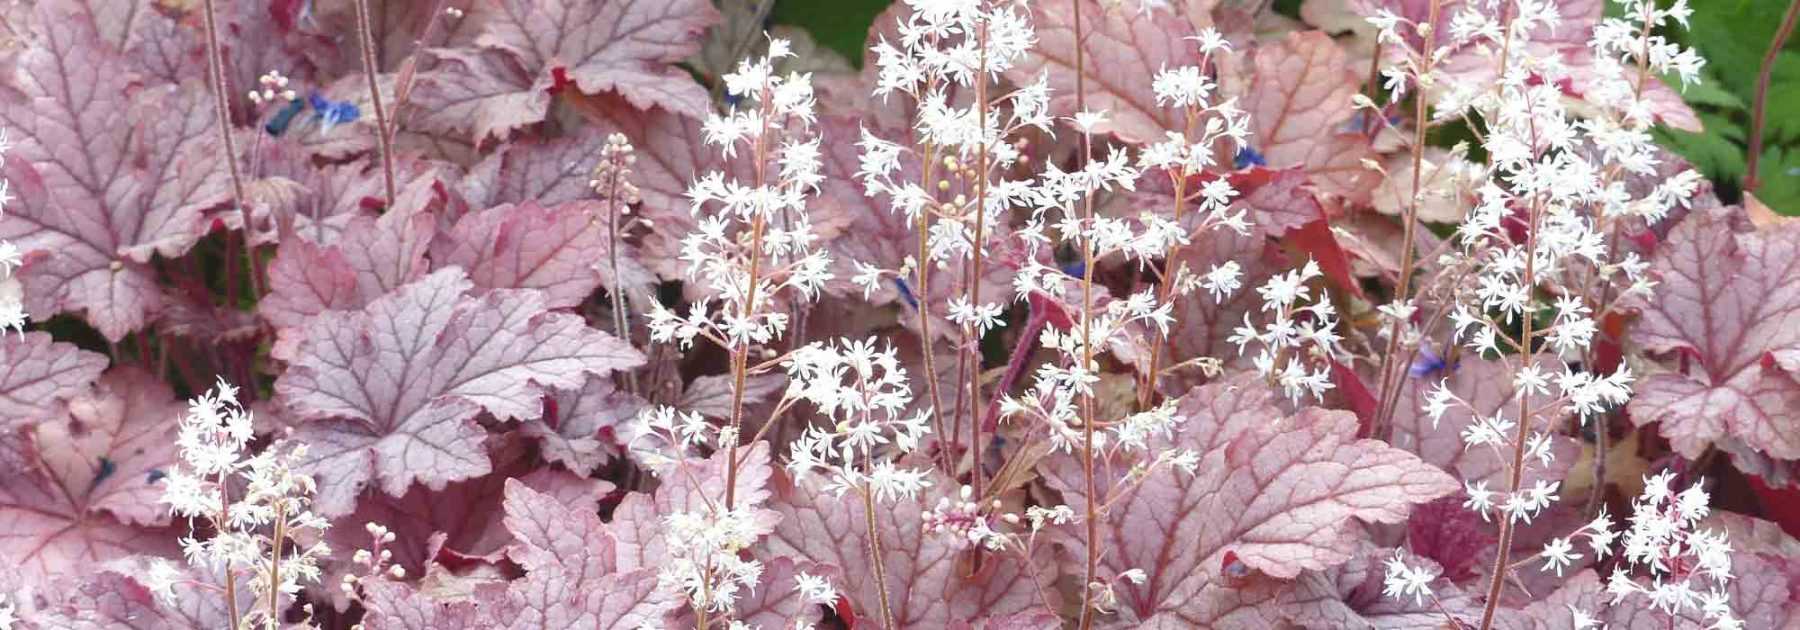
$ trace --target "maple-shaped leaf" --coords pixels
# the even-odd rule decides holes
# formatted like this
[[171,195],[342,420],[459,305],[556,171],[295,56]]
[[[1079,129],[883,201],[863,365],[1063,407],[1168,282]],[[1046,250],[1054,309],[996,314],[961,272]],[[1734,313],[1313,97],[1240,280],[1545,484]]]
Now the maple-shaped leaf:
[[[1501,617],[1496,626],[1510,630],[1580,630],[1573,622],[1570,608],[1580,609],[1609,628],[1676,628],[1682,630],[1701,630],[1715,627],[1697,608],[1681,607],[1672,615],[1656,607],[1644,594],[1634,594],[1616,603],[1606,587],[1606,582],[1592,570],[1584,570],[1571,576],[1559,589]],[[1782,573],[1770,560],[1751,554],[1733,553],[1731,560],[1732,580],[1721,589],[1728,598],[1728,607],[1734,617],[1744,623],[1743,628],[1789,628],[1800,619],[1800,609],[1795,606],[1789,589],[1792,578]],[[1712,587],[1710,581],[1694,577],[1693,588]]]
[[392,291],[424,276],[429,266],[426,256],[434,235],[435,222],[429,214],[397,211],[376,216],[360,213],[350,216],[341,233],[328,244],[317,243],[304,233],[281,244],[268,270],[270,292],[258,305],[258,312],[277,328],[296,328],[329,311],[356,311]]
[[1652,374],[1639,383],[1628,408],[1633,421],[1639,425],[1658,423],[1660,432],[1683,456],[1696,457],[1709,444],[1758,451],[1779,459],[1800,459],[1800,366],[1800,286],[1791,281],[1800,270],[1800,224],[1786,223],[1760,229],[1751,226],[1738,208],[1695,211],[1673,229],[1653,259],[1651,270],[1660,280],[1652,295],[1633,302],[1642,314],[1630,330],[1632,338],[1649,351],[1678,354],[1679,371]]
[[[1479,418],[1503,414],[1507,419],[1518,420],[1519,399],[1512,378],[1513,370],[1504,363],[1465,355],[1460,360],[1440,358],[1429,348],[1421,350],[1415,365],[1401,379],[1399,399],[1392,415],[1392,434],[1389,441],[1396,447],[1414,453],[1427,462],[1456,474],[1458,478],[1468,482],[1487,481],[1490,489],[1504,491],[1511,481],[1506,469],[1512,454],[1485,447],[1467,448],[1462,437],[1464,430]],[[1575,439],[1550,432],[1552,462],[1548,465],[1531,463],[1522,482],[1528,485],[1540,480],[1561,481],[1580,455],[1580,445]],[[1429,393],[1441,383],[1475,409],[1453,407],[1435,421],[1423,410]],[[1549,356],[1540,356],[1537,363],[1546,374],[1560,374],[1566,369],[1561,361]],[[1544,409],[1556,400],[1549,395],[1533,395],[1530,401],[1531,409]]]
[[498,560],[501,552],[514,541],[502,523],[502,501],[507,482],[513,479],[574,509],[597,512],[600,499],[613,488],[610,482],[582,478],[568,472],[540,466],[523,440],[511,435],[491,439],[488,451],[494,471],[481,477],[449,483],[439,491],[414,485],[401,497],[378,494],[360,499],[354,512],[338,519],[325,538],[334,549],[355,549],[369,546],[369,537],[362,525],[369,522],[381,523],[396,535],[396,540],[382,547],[393,552],[392,562],[405,568],[408,575],[421,576],[440,553],[447,552],[459,557]]
[[458,268],[437,271],[354,312],[326,312],[307,325],[289,370],[276,385],[277,394],[304,420],[297,437],[312,446],[301,467],[319,479],[318,512],[332,516],[348,513],[360,488],[375,480],[388,495],[399,496],[416,480],[436,489],[449,482],[478,476],[492,470],[480,443],[485,433],[473,420],[483,410],[502,420],[538,418],[545,387],[580,387],[587,375],[601,376],[642,364],[643,356],[622,341],[587,327],[579,316],[548,311],[544,295],[532,290],[496,290],[477,298],[466,294],[473,286]]
[[[1167,447],[1191,449],[1202,455],[1195,473],[1163,470],[1117,499],[1114,509],[1105,516],[1103,566],[1112,576],[1137,567],[1147,573],[1143,585],[1125,585],[1119,597],[1140,619],[1183,608],[1184,599],[1173,594],[1199,592],[1205,584],[1219,580],[1228,563],[1278,578],[1291,578],[1306,570],[1321,570],[1352,558],[1362,522],[1395,523],[1404,520],[1412,504],[1425,503],[1460,488],[1449,475],[1412,455],[1378,441],[1355,439],[1357,421],[1353,413],[1307,408],[1289,417],[1275,403],[1274,393],[1258,379],[1246,377],[1196,388],[1181,399],[1177,413],[1186,418],[1180,435]],[[1052,487],[1062,492],[1071,506],[1087,504],[1080,467],[1071,460],[1056,460],[1045,473]],[[1080,540],[1070,542],[1076,556],[1084,553]]]
[[[727,485],[726,450],[721,450],[706,459],[683,459],[658,472],[658,476],[667,481],[652,493],[633,493],[626,496],[615,510],[609,530],[618,542],[617,555],[620,569],[657,568],[669,558],[668,546],[682,542],[667,540],[666,517],[679,513],[706,513],[722,505]],[[751,532],[761,536],[773,531],[781,517],[765,506],[771,495],[769,484],[772,474],[768,443],[759,441],[738,450],[739,463],[734,494],[735,505],[747,512]],[[797,557],[817,561],[822,559],[802,555]]]
[[545,120],[551,102],[549,77],[543,77],[537,82],[517,60],[503,51],[466,48],[443,48],[429,51],[438,64],[433,70],[421,76],[411,103],[418,112],[409,118],[422,128],[441,133],[470,132],[476,144],[485,144],[489,139],[504,140],[518,130]]
[[675,65],[700,50],[698,34],[719,20],[713,4],[699,0],[488,0],[482,5],[483,28],[473,48],[436,51],[436,56],[449,62],[421,78],[419,102],[430,125],[474,131],[477,144],[488,137],[503,138],[514,129],[544,120],[553,92],[568,84],[584,94],[617,93],[639,109],[659,108],[697,119],[711,110],[706,90]]
[[622,569],[616,556],[618,543],[592,510],[573,509],[552,497],[537,492],[516,481],[506,483],[505,522],[517,542],[509,554],[526,569],[526,576],[509,584],[505,600],[491,604],[493,617],[506,623],[500,626],[509,630],[579,628],[632,628],[657,624],[663,616],[682,602],[679,596],[658,590],[656,568]]
[[549,407],[539,420],[523,422],[519,429],[523,435],[537,440],[544,459],[553,463],[558,463],[580,475],[588,475],[620,453],[619,428],[631,421],[646,404],[642,398],[616,387],[612,378],[590,377],[580,389],[557,389],[546,402]]
[[[55,587],[46,593],[52,599],[34,615],[27,615],[26,621],[37,621],[42,628],[61,630],[187,630],[195,628],[222,628],[229,627],[231,616],[222,589],[178,586],[169,597],[157,597],[149,588],[152,565],[156,563],[174,563],[177,583],[218,585],[223,583],[217,572],[181,566],[178,561],[136,556],[105,564],[77,576],[59,578]],[[236,597],[239,611],[248,611],[260,603],[254,590],[242,587],[241,582]]]
[[[461,265],[478,288],[524,288],[541,290],[553,309],[580,305],[603,281],[599,268],[607,263],[612,246],[604,205],[596,201],[563,203],[551,207],[528,201],[515,205],[502,205],[462,217],[444,237],[433,242],[432,261],[434,266]],[[638,287],[649,282],[648,272],[639,270],[629,275]],[[635,256],[626,255],[624,268],[636,267]]]
[[[1164,8],[1143,10],[1127,6],[1102,7],[1090,4],[1082,7],[1085,98],[1088,110],[1108,112],[1107,120],[1096,128],[1096,132],[1112,134],[1127,142],[1147,142],[1161,139],[1165,131],[1184,129],[1179,110],[1158,105],[1151,83],[1158,70],[1199,63],[1198,45],[1186,40],[1212,21],[1209,15],[1183,3],[1176,3],[1179,8],[1168,8],[1164,2]],[[1076,114],[1075,0],[1056,0],[1036,3],[1031,8],[1039,42],[1006,75],[1014,81],[1024,85],[1047,73],[1052,96],[1051,113],[1060,117]]]
[[1360,86],[1361,77],[1351,69],[1346,51],[1322,31],[1292,32],[1280,41],[1257,46],[1252,58],[1252,78],[1242,106],[1249,114],[1252,127],[1251,144],[1272,167],[1301,166],[1313,177],[1314,182],[1337,194],[1353,198],[1366,193],[1379,179],[1361,165],[1361,158],[1369,153],[1368,139],[1359,132],[1340,128],[1353,112],[1349,102]]
[[19,57],[13,77],[0,77],[17,95],[0,88],[0,122],[12,130],[18,144],[9,153],[4,172],[20,198],[0,220],[0,235],[35,260],[21,272],[27,308],[36,320],[62,312],[78,312],[112,342],[145,325],[161,309],[162,292],[148,263],[153,255],[176,256],[190,248],[203,229],[202,212],[226,199],[225,177],[209,147],[214,137],[211,103],[202,85],[139,87],[122,56],[99,38],[93,23],[62,3],[39,4],[41,31]]
[[[1039,586],[1016,558],[990,555],[979,572],[970,576],[969,555],[957,539],[924,531],[921,515],[938,497],[953,494],[956,483],[941,476],[920,500],[902,499],[876,506],[875,520],[884,555],[886,589],[897,629],[941,628],[987,616],[1001,616],[1040,610]],[[812,485],[781,482],[773,503],[782,520],[766,546],[774,554],[808,559],[839,568],[843,580],[835,584],[861,617],[879,619],[879,595],[869,554],[869,535],[862,499],[853,492],[840,497]],[[1050,566],[1054,560],[1040,557],[1041,566]]]
[[361,625],[367,630],[489,630],[496,625],[484,616],[484,612],[478,602],[471,598],[451,600],[430,597],[407,583],[378,578],[363,581],[361,602],[366,612]]
[[[1235,262],[1242,270],[1242,288],[1220,301],[1203,292],[1182,296],[1175,301],[1175,318],[1168,335],[1173,351],[1165,365],[1197,357],[1220,357],[1229,365],[1236,363],[1247,366],[1249,361],[1230,340],[1234,328],[1242,326],[1245,315],[1256,317],[1261,307],[1260,296],[1252,289],[1290,266],[1259,232],[1244,236],[1230,230],[1215,230],[1200,236],[1180,252],[1178,261],[1194,274],[1204,274],[1216,265]],[[1169,382],[1190,385],[1199,384],[1201,375],[1188,371],[1165,375],[1162,391],[1173,397],[1185,392],[1189,387],[1170,388]]]
[[58,402],[80,394],[101,374],[109,361],[102,355],[81,350],[71,344],[55,342],[49,333],[31,332],[25,334],[0,335],[0,431],[9,430],[30,421],[50,415]]
[[[1363,543],[1350,561],[1323,571],[1303,573],[1281,596],[1279,606],[1281,615],[1297,625],[1307,628],[1366,628],[1387,630],[1445,628],[1453,621],[1472,626],[1478,622],[1482,609],[1480,601],[1456,587],[1439,582],[1433,584],[1434,597],[1419,601],[1411,597],[1394,598],[1384,594],[1385,561],[1394,556],[1395,550],[1380,547],[1372,543]],[[1408,557],[1410,566],[1436,571],[1430,562]]]
[[176,448],[171,437],[185,408],[167,387],[153,377],[134,368],[122,368],[104,375],[94,389],[71,399],[61,414],[34,427],[24,454],[30,469],[0,476],[0,551],[23,569],[28,580],[41,584],[52,575],[139,553],[169,555],[175,551],[173,532],[159,526],[168,523],[167,507],[159,504],[162,474],[176,461]]

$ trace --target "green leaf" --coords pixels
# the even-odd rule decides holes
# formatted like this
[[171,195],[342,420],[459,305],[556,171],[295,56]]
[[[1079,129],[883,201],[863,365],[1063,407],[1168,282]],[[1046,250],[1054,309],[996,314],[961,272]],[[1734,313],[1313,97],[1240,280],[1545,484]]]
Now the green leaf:
[[772,17],[774,22],[799,27],[809,31],[818,43],[840,53],[854,65],[860,66],[863,60],[865,43],[874,20],[890,4],[891,0],[782,0],[776,3]]
[[1781,147],[1771,147],[1765,151],[1759,166],[1759,186],[1755,193],[1758,199],[1778,213],[1791,216],[1800,215],[1800,149],[1785,149]]
[[1664,83],[1677,90],[1688,104],[1709,106],[1731,111],[1743,111],[1749,108],[1748,101],[1739,97],[1731,91],[1716,77],[1711,68],[1707,67],[1702,70],[1700,82],[1683,87],[1680,78],[1673,74],[1664,74],[1662,78]]
[[1707,131],[1698,134],[1658,127],[1653,133],[1659,143],[1691,162],[1707,178],[1718,181],[1729,180],[1734,182],[1742,178],[1746,171],[1745,150],[1742,145],[1744,131],[1728,118],[1711,113],[1701,113],[1700,117]]

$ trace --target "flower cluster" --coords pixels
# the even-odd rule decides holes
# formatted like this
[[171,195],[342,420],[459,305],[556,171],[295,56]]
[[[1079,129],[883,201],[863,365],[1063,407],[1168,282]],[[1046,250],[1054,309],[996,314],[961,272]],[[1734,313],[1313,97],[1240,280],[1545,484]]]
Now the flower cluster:
[[789,378],[787,398],[809,401],[831,422],[827,427],[811,426],[792,443],[788,470],[799,479],[819,472],[827,476],[825,487],[840,495],[850,490],[872,493],[877,499],[912,498],[930,484],[928,471],[896,465],[896,459],[917,449],[930,429],[927,424],[932,409],[926,408],[911,414],[904,413],[913,400],[909,382],[892,346],[878,348],[873,340],[810,343],[790,354],[783,363]]
[[728,613],[735,609],[740,593],[754,590],[762,575],[763,564],[744,553],[767,531],[757,524],[757,517],[747,508],[708,507],[707,509],[669,514],[664,521],[667,540],[680,542],[669,546],[670,557],[658,569],[657,577],[660,585],[684,594],[694,610],[712,613]]
[[1229,340],[1238,346],[1240,355],[1254,345],[1257,349],[1253,363],[1259,374],[1277,383],[1291,400],[1297,401],[1305,395],[1321,400],[1334,386],[1331,377],[1331,364],[1341,353],[1336,310],[1323,290],[1315,297],[1309,283],[1323,275],[1317,261],[1309,260],[1302,268],[1273,276],[1256,290],[1262,300],[1261,311],[1273,313],[1266,326],[1257,327],[1246,312],[1242,325],[1234,330]]
[[[269,603],[241,613],[245,627],[279,627],[285,599],[296,597],[304,586],[320,581],[320,560],[330,555],[330,549],[321,539],[330,522],[310,510],[313,478],[293,470],[296,463],[305,457],[306,445],[277,442],[253,454],[246,448],[254,433],[252,415],[238,404],[236,388],[221,380],[214,389],[192,400],[175,439],[181,454],[181,464],[168,472],[162,500],[170,506],[171,513],[189,520],[189,534],[179,541],[188,563],[208,574],[220,575],[230,585],[243,578],[256,601]],[[181,574],[162,562],[153,567],[150,589],[173,601]],[[205,522],[212,535],[202,540],[196,520]]]
[[730,96],[741,99],[745,107],[710,116],[704,126],[706,142],[731,160],[741,147],[747,148],[755,177],[747,182],[713,170],[693,182],[686,193],[699,224],[681,240],[681,257],[690,278],[700,282],[722,305],[721,313],[711,313],[706,301],[696,301],[685,317],[655,303],[650,305],[650,331],[656,342],[676,341],[686,347],[701,335],[734,352],[781,337],[788,325],[788,314],[772,308],[778,292],[787,289],[805,299],[816,299],[829,275],[830,258],[819,248],[807,206],[822,180],[819,136],[809,135],[816,117],[810,74],[775,75],[773,61],[794,55],[788,42],[776,38],[770,42],[768,57],[744,61],[723,79]]
[[[22,253],[9,241],[0,240],[0,335],[10,330],[22,333],[26,319],[23,287],[14,274],[22,264]],[[0,217],[4,217],[6,205],[13,200],[9,181],[0,170]],[[0,126],[0,169],[5,167],[6,153],[13,147],[7,129]]]

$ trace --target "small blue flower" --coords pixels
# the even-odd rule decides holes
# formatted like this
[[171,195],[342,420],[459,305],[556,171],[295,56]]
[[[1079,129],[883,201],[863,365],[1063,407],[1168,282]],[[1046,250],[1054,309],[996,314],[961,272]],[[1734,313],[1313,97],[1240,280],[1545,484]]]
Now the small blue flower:
[[310,93],[308,99],[321,125],[320,134],[328,132],[337,125],[354,121],[360,116],[360,111],[354,103],[347,101],[333,102],[316,92]]
[[1078,278],[1084,277],[1086,270],[1085,262],[1081,260],[1076,260],[1066,263],[1061,266],[1061,270],[1067,275]]
[[911,308],[917,309],[919,305],[917,300],[904,279],[896,277],[892,280],[898,291],[903,301]]
[[1234,169],[1243,169],[1252,166],[1267,166],[1266,158],[1260,153],[1250,147],[1246,146],[1240,148],[1234,158]]
[[265,125],[264,129],[271,136],[281,136],[286,131],[298,114],[304,110],[306,103],[298,99],[290,102],[275,114]]
[[1454,369],[1445,359],[1437,354],[1428,343],[1422,345],[1419,350],[1418,355],[1409,367],[1408,372],[1411,377],[1416,379],[1423,378]]

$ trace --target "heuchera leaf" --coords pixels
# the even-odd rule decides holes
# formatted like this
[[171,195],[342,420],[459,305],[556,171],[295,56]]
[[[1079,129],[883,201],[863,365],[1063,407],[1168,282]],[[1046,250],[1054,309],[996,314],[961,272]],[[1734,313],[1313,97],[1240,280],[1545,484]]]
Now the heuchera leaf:
[[169,523],[166,507],[159,505],[161,474],[175,462],[175,446],[170,437],[184,408],[169,389],[147,373],[124,367],[102,377],[97,387],[70,400],[62,414],[35,426],[25,452],[30,469],[0,476],[0,554],[19,565],[28,581],[40,584],[59,571],[86,571],[95,564],[135,554],[173,555],[175,533],[159,526]]
[[[1151,85],[1157,71],[1182,64],[1199,64],[1197,45],[1184,39],[1196,34],[1198,25],[1211,24],[1209,14],[1182,15],[1169,8],[1142,10],[1125,5],[1104,9],[1091,5],[1082,8],[1085,99],[1088,110],[1108,112],[1108,120],[1095,131],[1112,134],[1128,142],[1147,142],[1161,139],[1165,131],[1182,129],[1179,111],[1158,105]],[[1053,0],[1033,4],[1032,11],[1039,42],[1006,76],[1023,85],[1048,72],[1052,115],[1072,116],[1076,111],[1074,0]],[[1188,3],[1177,3],[1185,14]]]
[[1710,443],[1759,451],[1779,459],[1800,459],[1800,364],[1800,286],[1792,281],[1800,269],[1800,224],[1786,223],[1758,230],[1750,227],[1737,208],[1693,212],[1672,230],[1666,243],[1657,251],[1651,270],[1661,279],[1653,295],[1636,302],[1642,316],[1631,329],[1632,337],[1650,352],[1677,352],[1682,371],[1652,374],[1643,380],[1628,408],[1635,424],[1659,423],[1661,433],[1683,456],[1696,457]]
[[[1479,602],[1457,587],[1438,582],[1433,584],[1434,597],[1421,602],[1410,597],[1394,598],[1383,594],[1384,563],[1395,551],[1364,542],[1350,561],[1323,571],[1303,574],[1283,593],[1279,601],[1280,615],[1304,628],[1361,628],[1385,630],[1445,628],[1448,624],[1447,615],[1463,624],[1474,625],[1479,619],[1482,608]],[[1430,567],[1430,562],[1408,556],[1407,561],[1414,567]]]
[[[466,269],[472,282],[479,288],[525,288],[541,290],[552,309],[579,305],[602,281],[598,267],[607,263],[611,240],[604,208],[598,201],[564,203],[549,207],[528,201],[515,205],[502,205],[462,217],[444,237],[432,242],[433,266],[458,265]],[[647,271],[634,274],[639,284],[647,280]],[[637,262],[628,256],[624,266],[635,266]]]
[[501,522],[502,500],[507,481],[515,480],[576,510],[597,511],[600,499],[613,488],[610,482],[588,479],[560,470],[541,467],[524,442],[511,435],[494,439],[489,450],[494,472],[478,478],[454,482],[435,492],[415,484],[400,498],[379,494],[359,499],[356,511],[337,520],[326,536],[333,549],[355,549],[369,546],[369,536],[362,524],[377,521],[396,534],[396,541],[383,546],[394,553],[391,561],[404,567],[409,575],[422,576],[440,552],[450,552],[458,556],[498,560],[501,552],[514,541]]
[[[969,577],[968,553],[946,535],[924,532],[921,514],[937,496],[948,496],[956,486],[952,480],[940,476],[923,500],[902,499],[877,506],[875,520],[884,551],[888,595],[897,629],[945,628],[954,622],[1040,611],[1037,586],[1019,561],[990,556],[979,573]],[[805,484],[779,482],[775,505],[782,522],[768,542],[768,549],[775,554],[814,560],[840,569],[843,582],[835,583],[861,616],[879,615],[878,595],[868,551],[869,538],[862,501],[854,492],[841,497]],[[1054,561],[1040,558],[1045,567]]]
[[588,475],[622,451],[615,428],[626,424],[646,405],[645,401],[632,393],[618,390],[611,378],[590,377],[580,389],[557,389],[546,402],[548,408],[539,420],[523,422],[520,426],[521,433],[538,441],[542,455],[546,461],[560,464],[580,475]]
[[485,432],[472,420],[482,410],[504,420],[537,418],[545,387],[579,388],[587,375],[602,376],[642,364],[642,355],[620,340],[587,327],[579,316],[549,312],[543,294],[529,290],[498,290],[476,299],[465,294],[473,287],[458,268],[433,273],[354,312],[327,312],[308,325],[290,370],[275,386],[280,397],[305,420],[297,435],[313,447],[302,467],[319,479],[318,512],[332,516],[350,512],[354,497],[366,483],[377,480],[388,495],[400,496],[415,479],[435,489],[447,483],[485,474],[492,469],[480,444]]
[[482,7],[484,26],[474,48],[438,52],[449,64],[422,77],[417,98],[429,124],[472,130],[478,143],[490,136],[501,140],[513,129],[544,120],[553,91],[569,83],[584,94],[618,93],[639,109],[661,108],[698,119],[711,109],[706,90],[673,65],[700,51],[699,33],[719,20],[711,3],[693,0],[487,0]]
[[79,394],[100,375],[107,365],[106,356],[80,350],[71,344],[54,342],[49,334],[40,332],[0,335],[0,431],[9,431],[28,422],[50,414],[58,402]]
[[[725,464],[727,451],[721,450],[705,460],[684,460],[658,473],[660,477],[672,481],[661,486],[653,493],[633,493],[626,496],[615,510],[610,532],[618,540],[617,561],[621,569],[657,568],[667,557],[667,550],[672,541],[666,539],[665,517],[682,512],[706,512],[721,504],[727,486]],[[739,450],[740,463],[736,481],[735,501],[738,507],[748,511],[756,534],[765,535],[774,530],[781,517],[766,506],[771,495],[769,484],[772,474],[768,443],[756,442]],[[818,561],[817,556],[795,556]],[[779,555],[780,549],[770,549]]]
[[[1508,453],[1503,455],[1490,448],[1466,448],[1461,432],[1476,420],[1469,410],[1458,407],[1447,411],[1436,423],[1423,409],[1428,393],[1441,382],[1487,418],[1501,412],[1509,419],[1518,419],[1518,400],[1509,368],[1503,363],[1465,355],[1459,360],[1439,360],[1443,365],[1436,365],[1421,351],[1417,375],[1404,374],[1398,401],[1393,412],[1391,442],[1395,447],[1414,453],[1426,462],[1453,472],[1464,481],[1489,481],[1489,489],[1504,490],[1510,482],[1506,469]],[[1566,436],[1551,435],[1553,462],[1547,466],[1532,464],[1526,472],[1524,483],[1529,485],[1538,480],[1560,481],[1579,458],[1580,446],[1574,439]],[[1539,356],[1538,363],[1547,374],[1560,374],[1564,368],[1561,362],[1550,356]],[[1533,409],[1541,409],[1555,401],[1548,395],[1533,395],[1530,403]]]
[[[1142,620],[1161,613],[1193,614],[1183,593],[1196,593],[1221,577],[1222,560],[1229,554],[1248,568],[1279,579],[1340,564],[1353,557],[1362,522],[1393,523],[1406,519],[1410,505],[1427,502],[1460,488],[1451,476],[1410,454],[1374,440],[1355,440],[1355,414],[1309,408],[1289,417],[1274,405],[1274,393],[1254,378],[1241,378],[1195,389],[1182,398],[1177,412],[1186,418],[1181,435],[1168,447],[1193,449],[1203,455],[1195,473],[1162,470],[1117,500],[1104,525],[1105,552],[1101,561],[1109,575],[1142,568],[1148,579],[1143,585],[1124,585],[1120,603]],[[1070,506],[1086,505],[1079,465],[1060,459],[1045,474],[1052,487],[1063,492]],[[1072,554],[1083,555],[1082,542],[1072,540]]]
[[617,542],[591,510],[575,510],[516,481],[508,481],[505,501],[506,525],[518,542],[510,554],[528,570],[525,578],[510,583],[505,600],[494,606],[494,615],[508,630],[580,628],[633,628],[656,624],[663,616],[682,602],[677,596],[657,589],[656,568],[622,569],[615,554]]
[[21,192],[0,223],[0,235],[28,254],[43,256],[20,273],[31,315],[40,320],[60,312],[77,312],[113,342],[146,325],[162,306],[162,292],[148,263],[153,255],[182,255],[197,239],[203,226],[202,212],[226,199],[223,170],[214,167],[210,150],[212,115],[205,88],[200,85],[139,87],[122,56],[99,38],[94,25],[84,14],[58,2],[38,5],[40,31],[18,60],[16,71],[0,89],[0,122],[11,129],[19,144],[9,152],[5,175]]
[[1348,197],[1361,198],[1377,183],[1377,176],[1360,165],[1361,158],[1369,153],[1368,139],[1356,130],[1339,128],[1354,113],[1349,101],[1360,85],[1360,78],[1350,69],[1347,54],[1322,31],[1290,32],[1284,39],[1257,47],[1252,58],[1252,79],[1242,107],[1250,114],[1253,147],[1263,155],[1271,167],[1302,166],[1320,188]]

